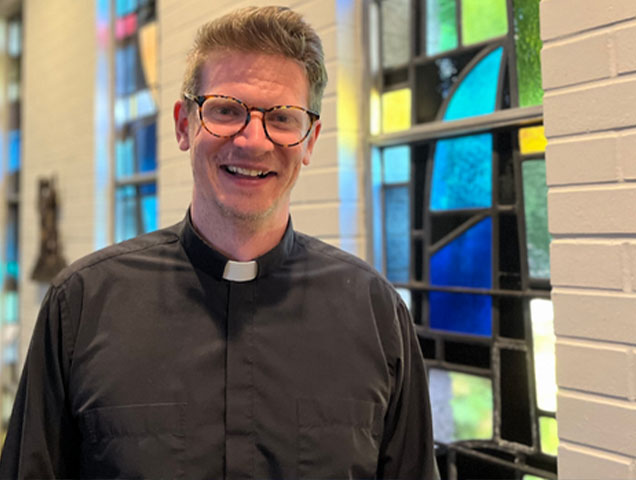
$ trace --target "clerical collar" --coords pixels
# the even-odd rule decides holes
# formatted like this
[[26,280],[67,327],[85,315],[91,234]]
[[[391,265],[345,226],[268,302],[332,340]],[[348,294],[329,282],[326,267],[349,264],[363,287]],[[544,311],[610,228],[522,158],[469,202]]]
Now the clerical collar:
[[287,227],[282,239],[272,250],[252,261],[246,262],[238,262],[229,259],[216,250],[199,235],[192,223],[189,209],[181,225],[180,240],[190,260],[194,266],[207,272],[219,280],[226,280],[236,282],[247,282],[267,275],[281,265],[291,252],[294,241],[294,233],[290,217]]
[[251,261],[243,262],[228,260],[224,268],[223,279],[236,282],[245,282],[253,280],[257,277],[258,271],[258,264],[255,260]]

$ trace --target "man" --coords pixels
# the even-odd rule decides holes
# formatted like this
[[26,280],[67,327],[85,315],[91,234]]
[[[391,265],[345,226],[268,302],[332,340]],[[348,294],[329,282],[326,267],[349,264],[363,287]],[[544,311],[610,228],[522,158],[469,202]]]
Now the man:
[[174,478],[193,479],[376,478],[437,479],[424,365],[407,309],[391,286],[361,260],[293,230],[289,216],[290,193],[302,166],[308,164],[321,128],[318,112],[326,80],[321,43],[315,32],[293,11],[276,7],[242,9],[202,27],[190,56],[181,99],[175,104],[174,115],[179,148],[190,153],[194,182],[192,205],[185,219],[178,225],[108,248],[80,260],[56,278],[44,302],[30,348],[0,466],[1,478]]

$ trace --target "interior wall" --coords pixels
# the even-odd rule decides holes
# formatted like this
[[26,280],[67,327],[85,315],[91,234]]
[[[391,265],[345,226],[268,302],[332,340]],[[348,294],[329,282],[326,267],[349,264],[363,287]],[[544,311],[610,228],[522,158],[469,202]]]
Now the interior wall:
[[38,202],[38,183],[41,178],[55,177],[59,214],[59,239],[64,257],[69,262],[93,251],[94,129],[94,86],[96,49],[94,1],[58,0],[51,2],[28,0],[23,3],[22,142],[21,199],[20,210],[20,356],[23,362],[40,303],[48,286],[29,279],[40,249],[40,216]]
[[557,339],[558,421],[560,441],[559,458],[559,477],[566,479],[635,479],[636,475],[636,311],[636,227],[636,106],[636,2],[631,0],[541,0],[541,28],[544,47],[542,55],[545,127],[548,139],[547,164],[549,223],[552,235],[551,263]]

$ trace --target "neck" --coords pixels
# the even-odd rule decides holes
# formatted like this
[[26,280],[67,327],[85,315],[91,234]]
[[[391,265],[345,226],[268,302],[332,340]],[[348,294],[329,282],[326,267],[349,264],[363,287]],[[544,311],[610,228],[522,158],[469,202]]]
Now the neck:
[[247,220],[228,217],[212,209],[201,208],[193,201],[191,208],[191,214],[192,222],[196,230],[208,243],[225,256],[232,260],[239,261],[250,261],[272,250],[281,240],[287,227],[288,213],[277,218],[251,219]]

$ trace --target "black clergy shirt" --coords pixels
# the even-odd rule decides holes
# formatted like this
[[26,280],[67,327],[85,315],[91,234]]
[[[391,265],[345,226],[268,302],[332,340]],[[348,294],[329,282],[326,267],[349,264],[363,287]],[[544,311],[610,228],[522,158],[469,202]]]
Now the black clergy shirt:
[[259,259],[257,278],[241,283],[222,279],[227,260],[197,235],[188,216],[179,224],[90,254],[59,274],[47,294],[34,331],[0,463],[0,478],[294,479],[394,478],[430,480],[436,478],[429,404],[424,365],[408,311],[393,288],[369,266],[354,257],[288,227],[280,244]]

